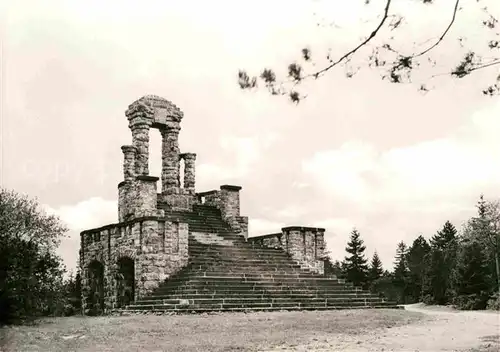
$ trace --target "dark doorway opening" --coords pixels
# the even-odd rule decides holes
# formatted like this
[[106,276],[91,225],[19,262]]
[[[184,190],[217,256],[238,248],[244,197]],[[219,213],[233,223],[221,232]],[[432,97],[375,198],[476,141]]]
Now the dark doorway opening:
[[117,304],[118,308],[124,307],[134,302],[135,292],[135,265],[133,259],[126,257],[122,257],[118,259],[117,288]]
[[87,306],[89,315],[97,315],[103,313],[104,309],[104,268],[103,264],[98,261],[92,261],[89,265],[88,269],[89,279],[89,294],[87,298]]

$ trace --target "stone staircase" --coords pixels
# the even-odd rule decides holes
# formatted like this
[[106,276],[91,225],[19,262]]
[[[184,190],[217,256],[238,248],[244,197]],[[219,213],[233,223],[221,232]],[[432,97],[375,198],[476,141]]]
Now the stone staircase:
[[259,247],[254,246],[239,235],[232,234],[228,224],[224,222],[218,209],[208,206],[200,205],[194,207],[193,212],[171,212],[166,216],[173,221],[177,220],[189,223],[189,264],[146,297],[141,297],[132,305],[126,306],[125,311],[179,312],[237,311],[310,310],[342,309],[349,308],[401,308],[395,304],[334,277],[327,277],[302,269],[284,250]]

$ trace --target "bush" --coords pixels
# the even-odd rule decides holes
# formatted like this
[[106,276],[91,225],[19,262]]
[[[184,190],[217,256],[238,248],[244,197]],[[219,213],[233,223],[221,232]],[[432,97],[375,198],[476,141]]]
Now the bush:
[[486,308],[488,297],[488,295],[484,293],[478,294],[462,295],[454,298],[452,302],[456,309],[465,310],[483,310]]
[[489,310],[500,310],[500,295],[499,293],[495,293],[488,301],[487,303],[487,307],[485,307]]
[[427,305],[431,305],[436,304],[436,302],[434,298],[431,294],[427,294],[423,296],[422,301],[423,303]]

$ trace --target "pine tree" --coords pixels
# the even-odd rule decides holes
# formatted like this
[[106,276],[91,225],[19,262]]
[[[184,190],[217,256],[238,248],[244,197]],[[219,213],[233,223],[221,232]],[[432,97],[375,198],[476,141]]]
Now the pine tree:
[[441,249],[441,250],[445,249],[448,245],[456,239],[457,231],[454,225],[450,221],[446,221],[444,225],[442,230],[438,231],[437,234],[432,237],[431,241],[431,245],[435,248]]
[[451,288],[450,276],[456,260],[457,242],[457,229],[447,220],[442,229],[433,236],[431,240],[431,250],[427,257],[428,258],[424,287],[425,292],[433,297],[432,302],[439,304],[445,304],[449,302],[451,298],[450,288]]
[[394,275],[396,279],[399,277],[404,277],[408,273],[407,258],[407,248],[406,244],[402,241],[398,243],[398,244],[396,252],[396,259],[394,265],[395,263]]
[[489,295],[490,284],[489,283],[489,270],[486,257],[480,243],[476,241],[467,241],[459,248],[456,265],[453,271],[453,279],[452,283],[456,301],[459,302],[460,308],[469,309],[484,309]]
[[423,291],[426,267],[427,263],[426,264],[427,257],[431,249],[424,237],[421,235],[415,239],[408,251],[407,257],[409,276],[409,293],[413,301],[423,301]]
[[369,282],[372,283],[383,276],[384,272],[382,265],[382,263],[379,257],[377,252],[375,251],[369,266],[368,275]]
[[347,280],[354,283],[355,285],[360,286],[366,287],[367,281],[368,271],[367,260],[364,255],[364,252],[366,248],[363,241],[360,237],[359,232],[355,229],[352,230],[350,240],[347,245],[346,250],[351,256],[346,256],[342,264],[343,271],[345,272]]
[[394,286],[398,289],[399,293],[399,302],[406,303],[406,296],[408,288],[408,277],[407,252],[407,246],[402,240],[397,247],[394,268],[393,282]]

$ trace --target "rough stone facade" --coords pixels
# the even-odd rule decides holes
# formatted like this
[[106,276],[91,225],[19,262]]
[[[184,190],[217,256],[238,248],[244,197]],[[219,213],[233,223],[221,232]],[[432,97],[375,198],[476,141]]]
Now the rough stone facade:
[[[181,153],[178,140],[183,113],[174,104],[162,98],[150,95],[141,98],[130,105],[126,112],[132,136],[132,144],[122,146],[123,158],[123,179],[118,186],[118,223],[81,232],[80,259],[80,269],[82,273],[82,306],[85,314],[104,312],[126,305],[146,295],[185,266],[189,260],[188,241],[190,235],[201,241],[216,241],[213,243],[225,243],[223,238],[214,233],[190,232],[187,219],[172,221],[179,213],[196,215],[193,206],[207,205],[220,210],[220,215],[231,231],[257,244],[282,248],[303,266],[319,272],[323,271],[321,258],[324,252],[324,229],[293,227],[281,229],[283,233],[248,239],[248,217],[240,215],[240,186],[222,185],[219,190],[196,193],[195,165],[197,155],[193,153]],[[151,129],[158,129],[162,137],[162,165],[160,177],[149,176],[149,137]],[[157,181],[161,182],[162,190],[158,192]],[[184,165],[184,175],[180,174],[182,161]]]
[[285,250],[301,267],[315,272],[320,274],[324,274],[324,266],[325,246],[324,235],[325,229],[321,228],[293,226],[283,228],[281,233],[270,234],[249,238],[250,241],[256,245],[271,248],[277,248]]

